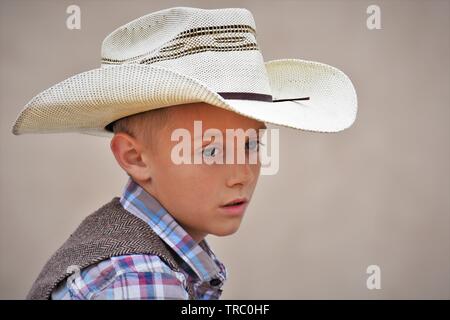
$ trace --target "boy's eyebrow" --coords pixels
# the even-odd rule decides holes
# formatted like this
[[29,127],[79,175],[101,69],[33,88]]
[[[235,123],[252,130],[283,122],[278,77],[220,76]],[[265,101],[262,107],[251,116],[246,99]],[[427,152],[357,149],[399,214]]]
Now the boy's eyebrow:
[[[203,139],[204,135],[204,133],[200,134],[202,135],[196,135],[194,136],[194,140]],[[262,125],[256,128],[258,130],[263,129],[267,129],[267,126],[263,123]],[[223,134],[225,135],[224,132]]]

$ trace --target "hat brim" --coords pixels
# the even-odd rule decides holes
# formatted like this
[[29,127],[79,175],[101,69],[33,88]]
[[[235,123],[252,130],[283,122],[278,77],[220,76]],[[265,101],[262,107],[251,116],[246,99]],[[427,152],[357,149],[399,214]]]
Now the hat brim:
[[270,61],[265,63],[272,91],[273,99],[285,99],[309,96],[310,100],[271,102],[252,100],[225,99],[205,84],[195,79],[166,68],[159,66],[135,64],[102,67],[77,74],[43,91],[30,100],[20,113],[12,128],[13,134],[75,132],[111,138],[113,134],[105,129],[106,125],[118,119],[137,113],[168,106],[198,102],[203,102],[232,111],[257,120],[296,129],[319,132],[338,132],[350,127],[356,118],[357,108],[357,99],[354,87],[349,78],[340,70],[322,63],[297,59],[284,59]]

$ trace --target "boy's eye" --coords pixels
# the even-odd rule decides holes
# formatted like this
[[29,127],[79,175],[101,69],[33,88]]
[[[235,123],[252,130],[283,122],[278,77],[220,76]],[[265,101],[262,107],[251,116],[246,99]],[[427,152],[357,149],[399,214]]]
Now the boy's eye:
[[218,152],[218,148],[216,147],[209,147],[204,149],[203,153],[205,157],[214,157]]
[[250,140],[245,144],[247,149],[251,151],[254,151],[259,150],[259,145],[262,145],[259,140]]
[[[203,150],[203,155],[206,157],[216,157],[221,151],[219,147],[215,146],[209,146]],[[246,150],[251,151],[258,151],[260,145],[264,145],[258,140],[254,139],[255,140],[250,140],[245,143],[245,146]]]

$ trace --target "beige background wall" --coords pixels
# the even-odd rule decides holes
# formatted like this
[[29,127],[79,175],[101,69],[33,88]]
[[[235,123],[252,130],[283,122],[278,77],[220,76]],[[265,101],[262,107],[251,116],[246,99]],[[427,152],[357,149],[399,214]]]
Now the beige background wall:
[[[228,265],[229,277],[222,298],[310,299],[385,298],[450,298],[450,138],[449,1],[213,1],[113,1],[2,1],[0,5],[0,192],[0,298],[23,298],[46,260],[69,235],[84,217],[121,192],[126,177],[111,155],[108,139],[74,134],[12,136],[10,129],[19,111],[37,93],[70,76],[99,66],[101,41],[111,31],[125,23],[150,12],[173,6],[187,6],[208,8],[245,7],[253,12],[257,27],[259,44],[266,60],[291,57],[318,61],[333,65],[345,71],[353,81],[358,92],[359,110],[356,122],[349,130],[336,134],[318,134],[281,128],[281,141],[280,170],[276,176],[262,176],[241,228],[235,235],[225,238],[207,237],[216,253]],[[81,6],[82,30],[72,31],[65,27],[66,7],[74,3]],[[381,8],[382,29],[370,31],[366,26],[366,7],[377,3]],[[381,266],[381,290],[366,289],[366,267],[372,264]]]

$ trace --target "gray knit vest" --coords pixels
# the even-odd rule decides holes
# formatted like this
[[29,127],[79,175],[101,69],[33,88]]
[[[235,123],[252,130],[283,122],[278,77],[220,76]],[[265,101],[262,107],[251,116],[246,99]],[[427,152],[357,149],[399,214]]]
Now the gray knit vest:
[[[148,224],[123,208],[118,197],[114,197],[111,201],[103,206],[87,217],[83,221],[75,231],[47,262],[27,295],[27,299],[50,299],[52,291],[62,281],[71,275],[67,268],[71,266],[81,269],[114,256],[137,254],[157,255],[172,269],[180,272],[180,258],[151,228]],[[190,299],[195,299],[192,285],[188,283],[186,288]]]

